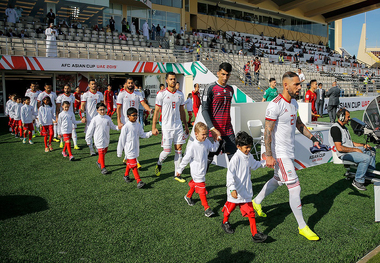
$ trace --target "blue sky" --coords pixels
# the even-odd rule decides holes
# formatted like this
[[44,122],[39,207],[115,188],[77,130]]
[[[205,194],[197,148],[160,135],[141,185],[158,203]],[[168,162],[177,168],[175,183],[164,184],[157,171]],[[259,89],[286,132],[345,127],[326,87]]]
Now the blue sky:
[[[357,51],[359,46],[360,38],[361,34],[362,26],[365,20],[365,14],[363,13],[347,18],[343,19],[342,28],[342,46],[352,55],[357,55]],[[380,33],[379,29],[380,21],[380,9],[377,9],[366,13],[367,33],[367,47],[380,47]]]

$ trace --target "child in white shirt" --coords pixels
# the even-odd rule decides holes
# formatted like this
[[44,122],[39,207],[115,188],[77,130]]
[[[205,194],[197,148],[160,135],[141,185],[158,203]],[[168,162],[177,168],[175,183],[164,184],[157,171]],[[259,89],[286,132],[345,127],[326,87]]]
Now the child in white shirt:
[[[39,107],[38,112],[38,118],[39,122],[42,127],[41,130],[41,134],[44,138],[45,148],[45,152],[48,152],[53,150],[51,142],[54,134],[53,123],[56,122],[56,109],[52,107],[52,103],[50,98],[51,97],[47,96],[43,98],[41,107]],[[47,139],[49,135],[49,148],[48,146]]]
[[[244,131],[238,133],[236,137],[236,143],[238,150],[231,159],[228,166],[227,177],[227,201],[222,210],[224,217],[222,227],[225,232],[229,234],[233,234],[234,230],[228,222],[230,214],[238,205],[243,217],[248,217],[253,240],[254,243],[263,242],[267,239],[267,235],[258,231],[256,227],[255,214],[252,203],[252,197],[253,195],[251,177],[251,171],[265,166],[265,160],[260,161],[256,161],[250,153],[253,145],[253,138]],[[265,155],[263,155],[263,159],[265,159]]]
[[13,99],[15,95],[16,94],[11,94],[10,96],[9,94],[9,99],[6,103],[5,111],[5,115],[9,117],[9,123],[8,121],[9,130],[12,134],[13,130],[11,125],[13,122],[13,117],[12,117],[10,112],[9,111],[11,107],[11,106],[14,102]]
[[102,174],[107,174],[108,172],[105,167],[105,155],[108,149],[110,138],[110,129],[118,130],[118,127],[112,122],[111,118],[107,114],[107,109],[105,103],[97,103],[96,107],[98,114],[91,120],[90,124],[87,129],[86,136],[85,138],[88,145],[90,145],[92,141],[92,135],[94,138],[94,142],[99,154],[97,164],[100,169]]
[[81,121],[76,121],[74,113],[71,111],[69,111],[70,107],[70,103],[67,101],[62,102],[62,107],[63,111],[58,115],[58,125],[57,130],[59,140],[62,136],[63,137],[65,144],[65,145],[62,152],[63,157],[67,157],[66,149],[67,149],[69,156],[69,160],[72,161],[75,159],[71,151],[71,141],[70,143],[72,133],[73,125],[81,123]]
[[127,110],[127,116],[129,121],[122,127],[118,143],[117,150],[117,156],[122,158],[122,153],[124,149],[125,154],[125,158],[127,161],[126,171],[124,176],[124,180],[128,183],[132,181],[128,175],[131,169],[137,182],[137,188],[141,188],[145,186],[145,183],[141,181],[137,167],[137,159],[136,159],[139,155],[139,138],[148,138],[152,136],[152,131],[144,133],[142,126],[136,121],[138,116],[137,109],[132,107]]
[[21,114],[21,110],[22,106],[23,106],[21,97],[20,97],[16,95],[14,98],[15,98],[15,103],[11,105],[10,111],[12,112],[14,120],[13,124],[15,136],[15,138],[19,138],[19,136],[22,140],[22,127]]
[[189,183],[190,189],[184,197],[189,206],[193,206],[194,204],[192,197],[194,192],[198,193],[205,212],[204,213],[206,217],[211,217],[214,213],[208,204],[206,196],[207,194],[205,180],[205,175],[207,171],[208,156],[209,152],[216,152],[219,146],[219,142],[212,143],[210,140],[206,140],[208,136],[208,129],[205,123],[199,122],[194,126],[195,135],[195,139],[193,143],[187,145],[186,151],[186,155],[182,160],[177,171],[177,176],[182,174],[183,171],[189,162],[190,164],[190,170],[192,179]]
[[27,139],[26,136],[27,132],[29,136],[29,144],[33,144],[32,137],[32,133],[34,130],[33,120],[37,117],[37,113],[34,112],[34,107],[30,105],[30,97],[25,97],[24,100],[24,104],[21,109],[21,115],[22,125],[24,132],[24,136],[23,143],[25,144]]

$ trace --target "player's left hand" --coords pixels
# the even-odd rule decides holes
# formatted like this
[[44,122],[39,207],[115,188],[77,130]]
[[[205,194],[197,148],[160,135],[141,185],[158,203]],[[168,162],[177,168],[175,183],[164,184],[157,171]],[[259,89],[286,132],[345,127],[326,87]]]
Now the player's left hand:
[[84,118],[82,118],[81,121],[82,123],[86,123],[86,119]]
[[185,128],[185,132],[188,136],[190,132],[189,133],[189,128],[187,127]]
[[231,192],[231,196],[236,199],[238,198],[237,192],[238,191],[234,190]]

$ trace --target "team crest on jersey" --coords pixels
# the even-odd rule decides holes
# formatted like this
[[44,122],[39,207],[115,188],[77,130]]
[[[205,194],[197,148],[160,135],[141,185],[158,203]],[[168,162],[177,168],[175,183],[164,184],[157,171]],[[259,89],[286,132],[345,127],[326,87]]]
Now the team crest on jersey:
[[266,114],[267,116],[271,116],[271,111],[269,110],[267,110]]
[[221,95],[219,92],[217,94],[218,96]]
[[290,174],[293,172],[290,170],[288,170],[287,173]]
[[285,108],[285,112],[288,112],[287,108],[286,110]]

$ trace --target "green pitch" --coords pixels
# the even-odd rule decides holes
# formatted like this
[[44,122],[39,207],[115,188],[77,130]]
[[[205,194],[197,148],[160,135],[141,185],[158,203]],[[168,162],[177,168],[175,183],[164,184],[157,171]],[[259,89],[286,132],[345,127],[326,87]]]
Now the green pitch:
[[[6,131],[6,119],[2,118],[0,141],[1,182],[0,191],[0,262],[282,262],[355,262],[380,243],[380,224],[374,222],[374,200],[373,185],[368,186],[368,191],[358,193],[343,176],[344,167],[330,163],[299,171],[304,216],[307,223],[322,239],[318,242],[309,241],[298,234],[296,221],[291,212],[288,202],[288,190],[284,185],[266,199],[262,204],[268,218],[257,218],[257,228],[270,236],[264,244],[253,244],[247,218],[243,218],[238,209],[231,214],[230,221],[236,233],[228,236],[221,228],[222,216],[221,210],[226,200],[225,169],[212,166],[206,177],[209,204],[217,216],[210,218],[205,217],[198,195],[194,194],[195,206],[189,207],[183,197],[188,192],[188,185],[174,180],[173,151],[163,165],[161,177],[154,176],[154,169],[160,150],[160,135],[149,139],[142,139],[139,160],[142,166],[140,176],[147,185],[144,189],[137,189],[135,180],[127,185],[123,179],[125,167],[116,155],[118,132],[111,131],[111,142],[106,158],[106,168],[112,174],[102,175],[96,164],[97,157],[91,157],[84,141],[83,125],[79,125],[78,132],[80,150],[72,150],[77,161],[72,162],[62,157],[59,143],[53,143],[54,152],[44,153],[43,137],[34,138],[35,145],[25,145]],[[273,170],[265,168],[252,172],[254,196],[260,191],[265,182],[273,176]],[[183,176],[190,181],[189,168],[185,168]],[[353,112],[351,116],[361,118],[363,112]],[[353,136],[354,140],[363,142],[365,138]]]

